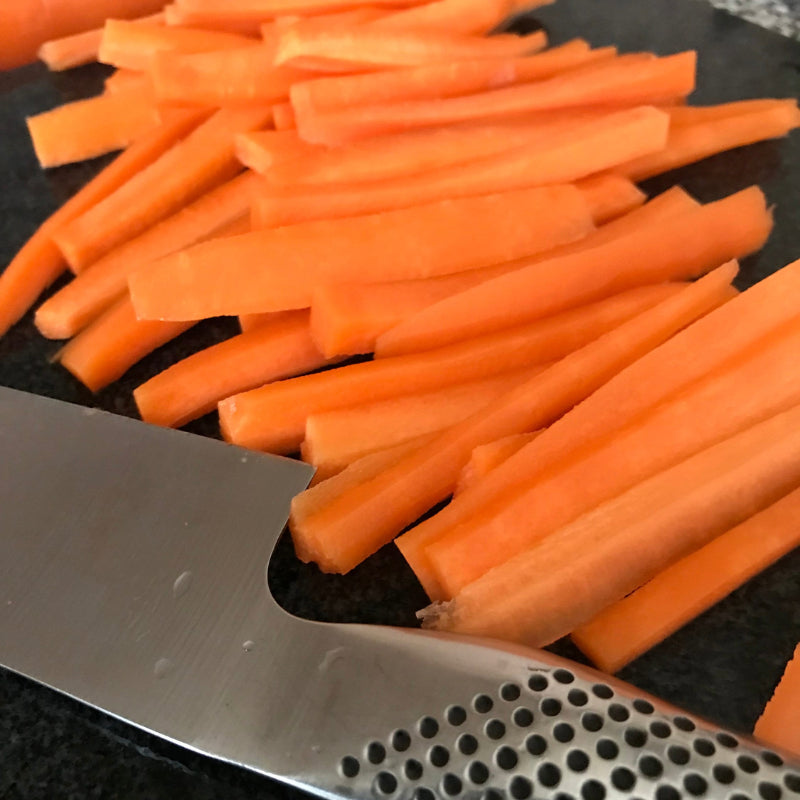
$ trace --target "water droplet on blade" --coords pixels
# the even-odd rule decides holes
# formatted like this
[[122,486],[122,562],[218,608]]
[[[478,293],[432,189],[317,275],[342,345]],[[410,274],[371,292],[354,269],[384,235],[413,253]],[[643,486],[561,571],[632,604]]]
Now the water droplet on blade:
[[255,644],[252,640],[248,640],[243,643],[242,647],[245,652],[250,652],[255,648]]
[[182,597],[190,589],[192,578],[192,573],[189,571],[184,571],[175,581],[173,585],[173,594],[176,599]]
[[154,674],[157,679],[163,679],[172,670],[173,666],[172,662],[166,658],[161,658],[156,663],[154,667]]

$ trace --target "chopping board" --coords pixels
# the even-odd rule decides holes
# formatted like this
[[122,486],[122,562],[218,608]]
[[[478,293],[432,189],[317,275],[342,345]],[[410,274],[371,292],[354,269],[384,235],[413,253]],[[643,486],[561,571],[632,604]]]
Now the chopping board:
[[[7,798],[204,798],[287,798],[297,793],[242,770],[191,754],[12,674],[0,670],[0,797]],[[790,555],[620,673],[620,677],[667,700],[739,731],[750,730],[800,636],[800,551]],[[762,30],[694,0],[561,0],[554,6],[516,20],[517,31],[544,25],[554,44],[580,35],[596,46],[615,44],[623,51],[648,49],[663,54],[693,48],[699,51],[698,87],[692,103],[714,103],[760,96],[800,96],[800,44]],[[0,198],[0,264],[6,264],[40,221],[104,164],[104,160],[42,172],[36,164],[24,126],[24,117],[99,90],[107,71],[98,65],[51,76],[38,65],[0,75],[0,169],[4,190]],[[347,576],[326,576],[296,561],[284,536],[269,566],[271,591],[286,609],[303,617],[328,621],[415,625],[414,611],[427,603],[423,591],[391,545]],[[785,141],[763,143],[718,156],[647,182],[644,187],[652,195],[678,182],[702,201],[710,201],[757,182],[775,206],[776,228],[765,250],[744,262],[738,286],[743,289],[800,255],[800,133]],[[30,314],[0,341],[0,384],[136,417],[131,389],[170,364],[238,330],[233,319],[209,320],[143,361],[112,387],[94,396],[49,359],[60,344],[43,340],[35,331]],[[215,417],[210,415],[187,427],[200,435],[218,436]],[[552,648],[563,655],[583,660],[567,641]]]

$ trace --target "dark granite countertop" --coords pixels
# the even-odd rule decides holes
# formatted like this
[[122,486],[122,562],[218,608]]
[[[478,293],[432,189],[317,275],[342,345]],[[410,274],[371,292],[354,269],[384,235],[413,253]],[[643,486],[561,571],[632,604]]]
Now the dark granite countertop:
[[[260,777],[183,750],[0,669],[0,798],[7,800],[113,798],[135,800],[287,797],[299,794]],[[800,553],[795,553],[732,595],[727,600],[625,670],[620,676],[677,704],[739,730],[750,729],[800,635]],[[561,0],[539,15],[555,39],[581,35],[598,45],[616,42],[624,49],[652,48],[663,53],[693,47],[701,52],[698,103],[762,95],[793,96],[800,90],[800,45],[691,0]],[[6,190],[0,198],[0,264],[6,263],[35,225],[88,176],[97,165],[69,167],[43,174],[35,170],[21,116],[45,109],[99,81],[97,68],[50,79],[39,66],[0,75],[0,166]],[[414,608],[422,604],[422,592],[389,547],[347,579],[330,578],[297,564],[283,541],[273,561],[270,585],[286,609],[317,619],[412,624]],[[800,147],[795,136],[787,142],[757,145],[651,183],[654,192],[678,180],[703,200],[758,182],[777,205],[776,231],[765,251],[745,263],[744,284],[754,281],[800,254]],[[232,329],[224,322],[207,324],[191,339],[180,340],[169,352],[156,354],[118,386],[95,397],[43,363],[53,350],[34,335],[29,316],[0,342],[0,383],[133,415],[129,389],[173,360]],[[800,0],[752,2],[713,0],[714,4],[730,8],[797,38],[800,31]],[[191,428],[199,433],[213,433],[213,422],[204,419]],[[576,655],[566,644],[560,651]]]

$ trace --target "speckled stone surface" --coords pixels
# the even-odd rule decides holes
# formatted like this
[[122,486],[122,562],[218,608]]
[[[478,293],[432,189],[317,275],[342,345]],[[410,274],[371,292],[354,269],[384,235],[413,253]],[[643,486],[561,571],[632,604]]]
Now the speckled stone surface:
[[[300,796],[270,781],[177,748],[0,669],[0,799],[5,800],[115,798],[138,800],[281,798]],[[800,635],[800,552],[788,557],[622,672],[622,677],[677,704],[739,730],[749,730]],[[649,48],[663,53],[694,47],[700,51],[698,103],[768,95],[796,96],[800,89],[800,45],[745,23],[695,0],[561,0],[538,16],[556,42],[579,34],[597,45],[615,43],[625,50]],[[96,67],[53,78],[36,66],[0,75],[0,170],[5,191],[0,196],[0,265],[5,264],[35,226],[98,167],[94,163],[42,173],[36,168],[21,118],[97,87],[104,72]],[[409,625],[425,597],[393,548],[386,548],[345,579],[325,576],[296,562],[285,539],[272,560],[269,585],[287,610],[316,619]],[[745,262],[740,285],[746,286],[800,254],[800,135],[784,141],[765,143],[714,158],[651,182],[646,188],[654,193],[678,181],[702,200],[710,200],[755,182],[761,184],[776,207],[776,229],[765,251]],[[210,322],[142,362],[118,385],[94,397],[46,360],[58,347],[44,342],[34,333],[30,315],[0,341],[0,384],[134,415],[130,389],[167,365],[235,329],[229,321]],[[743,7],[769,24],[797,35],[800,0],[756,3],[714,0],[714,4]],[[214,421],[208,417],[190,426],[197,434],[214,435]],[[565,642],[556,650],[580,658]]]

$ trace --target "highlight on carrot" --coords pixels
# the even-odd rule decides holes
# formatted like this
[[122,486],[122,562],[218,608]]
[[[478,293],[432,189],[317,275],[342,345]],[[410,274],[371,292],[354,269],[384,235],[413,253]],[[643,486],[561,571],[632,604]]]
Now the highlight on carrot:
[[[128,283],[137,312],[144,319],[180,319],[304,308],[311,304],[313,286],[334,281],[412,278],[451,273],[513,259],[581,238],[594,227],[586,203],[579,190],[571,186],[552,186],[480,197],[449,200],[375,215],[305,223],[198,245],[131,275]],[[473,234],[468,241],[463,236],[468,229]]]
[[605,609],[572,632],[571,639],[603,671],[613,673],[665,639],[800,544],[800,489],[796,489],[775,503],[669,567],[630,595]]
[[793,656],[789,661],[775,691],[755,725],[754,734],[761,741],[800,755],[800,730],[796,724],[800,708],[800,643],[795,650]]
[[314,559],[323,571],[347,572],[386,543],[433,506],[451,494],[461,470],[475,447],[504,436],[545,427],[609,380],[615,374],[726,299],[730,282],[736,271],[735,266],[719,269],[571,354],[487,408],[448,430],[380,475],[342,494],[337,500],[306,519],[293,513],[289,519],[293,537],[306,552],[315,552]]

